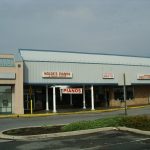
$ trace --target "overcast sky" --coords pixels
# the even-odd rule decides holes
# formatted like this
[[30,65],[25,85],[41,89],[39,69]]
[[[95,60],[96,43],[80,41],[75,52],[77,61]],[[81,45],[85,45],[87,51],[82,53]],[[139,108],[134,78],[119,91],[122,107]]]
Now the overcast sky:
[[129,55],[150,56],[150,0],[0,0],[0,50],[15,49],[22,48],[60,50],[71,51],[94,52],[103,53],[120,54]]

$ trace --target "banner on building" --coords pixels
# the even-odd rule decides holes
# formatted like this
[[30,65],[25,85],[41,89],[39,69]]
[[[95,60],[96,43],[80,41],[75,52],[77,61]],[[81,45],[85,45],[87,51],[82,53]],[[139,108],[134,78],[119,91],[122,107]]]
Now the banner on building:
[[63,90],[62,88],[62,93],[65,94],[82,94],[82,88],[64,88]]
[[102,77],[104,78],[102,79],[114,79],[114,74],[110,72],[105,72],[107,73],[103,73]]
[[137,77],[138,80],[150,80],[150,74],[138,74]]
[[66,72],[52,71],[46,71],[42,73],[42,77],[45,78],[59,78],[57,79],[62,78],[72,78],[73,74],[72,76],[72,72]]

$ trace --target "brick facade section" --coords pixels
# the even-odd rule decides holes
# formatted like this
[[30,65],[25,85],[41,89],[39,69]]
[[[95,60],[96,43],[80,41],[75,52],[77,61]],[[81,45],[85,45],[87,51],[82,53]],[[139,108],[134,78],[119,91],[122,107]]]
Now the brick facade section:
[[[150,85],[135,85],[134,88],[134,99],[130,100],[127,100],[127,105],[130,106],[143,105],[150,104]],[[111,94],[110,103],[110,107],[124,107],[124,102],[118,101],[120,100],[115,100],[114,97],[113,89],[111,89]]]

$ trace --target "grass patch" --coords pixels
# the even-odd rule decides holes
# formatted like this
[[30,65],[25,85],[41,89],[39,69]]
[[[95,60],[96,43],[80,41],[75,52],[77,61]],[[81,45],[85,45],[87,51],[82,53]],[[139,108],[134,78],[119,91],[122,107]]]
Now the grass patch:
[[122,119],[122,124],[121,125],[131,128],[134,128],[147,131],[150,131],[150,116],[148,115],[141,115],[143,116],[138,116],[128,117],[130,116],[124,117]]
[[82,121],[73,123],[66,125],[63,127],[62,128],[63,131],[71,131],[82,130],[98,128],[105,127],[111,127],[124,126],[132,128],[136,128],[137,129],[150,131],[150,116],[146,115],[142,115],[140,116],[129,116],[115,117],[99,119],[92,121]]
[[112,117],[106,118],[94,120],[95,121],[83,121],[71,123],[67,125],[61,126],[50,126],[34,127],[24,128],[14,129],[3,132],[4,134],[13,135],[32,135],[43,134],[54,133],[72,131],[83,130],[90,129],[106,127],[112,127],[125,126],[130,128],[134,128],[147,131],[150,131],[150,115],[140,115],[138,116],[130,116]]
[[113,126],[115,127],[120,125],[120,121],[123,119],[120,117],[110,117],[112,118],[107,118],[99,119],[92,121],[84,121],[76,122],[66,125],[63,127],[62,128],[63,131],[71,131],[82,130],[91,129],[104,127],[108,127]]

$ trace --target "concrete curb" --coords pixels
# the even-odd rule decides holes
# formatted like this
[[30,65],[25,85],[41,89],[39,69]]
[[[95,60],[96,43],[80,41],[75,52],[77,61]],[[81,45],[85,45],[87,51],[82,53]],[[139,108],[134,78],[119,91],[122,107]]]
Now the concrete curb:
[[35,135],[23,136],[16,136],[6,135],[1,132],[0,134],[0,138],[3,139],[16,140],[27,141],[43,139],[50,138],[62,137],[71,136],[79,135],[88,134],[100,132],[109,131],[115,130],[126,131],[138,134],[146,135],[150,135],[150,131],[143,131],[138,129],[123,127],[106,127],[104,128],[98,128],[94,129],[82,130],[77,131],[65,132],[56,133],[46,134]]
[[[61,115],[65,115],[80,114],[95,113],[109,112],[121,110],[124,110],[124,108],[111,108],[113,109],[98,110],[83,111],[73,112],[64,112],[60,113],[62,112],[56,113],[51,113],[35,114],[21,114],[15,115],[17,114],[7,115],[0,115],[0,119],[5,118],[23,118],[38,117],[44,117],[48,116]],[[128,107],[128,109],[132,109],[143,108],[148,106],[150,105],[147,105],[143,106],[138,106]]]
[[1,132],[0,134],[0,138],[5,139],[21,140],[26,140],[24,141],[28,140],[26,141],[31,140],[35,140],[47,138],[53,138],[60,137],[69,136],[73,136],[77,135],[86,134],[98,132],[103,131],[108,131],[113,129],[112,127],[108,127],[106,128],[100,128],[96,129],[82,130],[78,131],[64,132],[57,133],[45,134],[36,135],[22,136],[14,136],[6,135]]
[[145,131],[137,129],[125,127],[117,127],[118,130],[132,132],[133,133],[145,135],[150,135],[150,131]]

